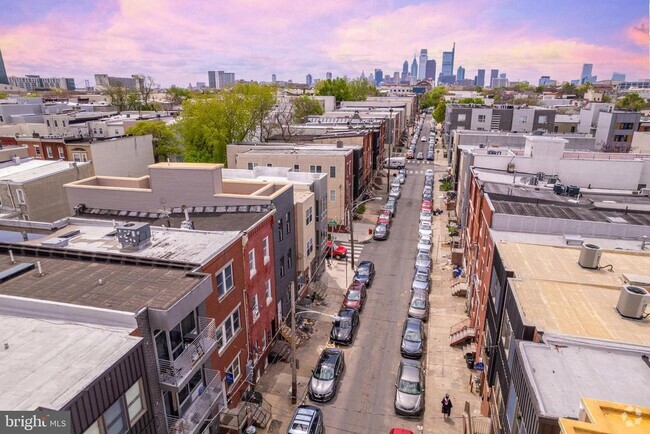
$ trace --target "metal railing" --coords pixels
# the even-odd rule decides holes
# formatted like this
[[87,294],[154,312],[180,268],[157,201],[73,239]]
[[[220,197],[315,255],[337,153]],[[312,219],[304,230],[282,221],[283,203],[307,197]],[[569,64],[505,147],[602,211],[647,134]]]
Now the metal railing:
[[173,361],[159,359],[159,372],[160,382],[174,386],[179,386],[189,374],[194,366],[201,364],[204,359],[211,354],[216,347],[217,343],[216,338],[216,327],[214,319],[199,317],[198,319],[199,333],[195,339],[187,344],[183,352]]
[[470,326],[470,320],[471,319],[467,318],[451,326],[450,331],[450,335],[452,335]]
[[207,369],[205,369],[206,386],[201,390],[199,388],[199,395],[191,404],[180,419],[171,416],[167,416],[168,432],[171,434],[194,434],[200,429],[206,419],[215,408],[217,413],[226,406],[225,395],[219,372]]

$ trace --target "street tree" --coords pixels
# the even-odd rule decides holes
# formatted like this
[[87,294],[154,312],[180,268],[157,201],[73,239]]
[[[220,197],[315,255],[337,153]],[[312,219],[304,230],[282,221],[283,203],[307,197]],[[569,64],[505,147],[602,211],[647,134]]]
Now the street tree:
[[348,82],[349,93],[350,93],[349,97],[351,101],[362,101],[366,100],[368,96],[378,96],[379,92],[376,87],[372,84],[365,78],[358,78]]
[[637,93],[629,93],[616,101],[616,107],[620,109],[634,111],[639,111],[643,110],[646,105],[646,101]]
[[484,104],[484,100],[481,98],[473,98],[469,97],[467,98],[463,98],[459,99],[458,103],[465,104],[477,104],[482,105]]
[[351,98],[350,90],[348,85],[345,79],[341,78],[331,79],[323,80],[317,83],[315,90],[315,94],[321,96],[334,96],[337,104],[345,100],[349,101]]
[[125,132],[127,136],[135,136],[151,134],[155,159],[158,162],[164,162],[169,157],[173,155],[180,155],[182,152],[179,139],[173,130],[163,121],[158,120],[156,121],[139,121],[133,126],[129,128]]
[[293,122],[303,123],[308,116],[313,115],[323,115],[323,109],[319,102],[313,98],[306,95],[300,97],[293,100]]
[[190,91],[175,86],[171,86],[166,92],[168,102],[175,106],[176,105],[181,105],[182,101],[186,99],[191,98],[192,94]]
[[435,108],[447,92],[447,89],[443,86],[438,86],[430,91],[425,93],[420,99],[420,108],[423,109],[431,108],[431,107]]
[[436,122],[441,123],[444,121],[446,112],[446,103],[443,99],[443,101],[439,102],[436,107],[433,113],[433,118],[434,118]]
[[157,85],[154,80],[151,76],[147,76],[139,74],[136,79],[138,84],[137,87],[140,94],[140,100],[142,104],[142,109],[149,110],[153,107],[150,104],[151,95],[153,91]]

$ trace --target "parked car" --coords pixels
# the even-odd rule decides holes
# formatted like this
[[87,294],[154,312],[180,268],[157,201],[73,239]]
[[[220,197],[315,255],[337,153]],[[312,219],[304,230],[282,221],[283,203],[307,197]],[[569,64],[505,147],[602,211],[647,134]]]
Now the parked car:
[[433,197],[431,193],[427,193],[422,196],[422,200],[431,202],[433,201]]
[[425,176],[433,176],[434,174],[433,169],[427,169],[425,173]]
[[431,203],[433,202],[428,200],[424,200],[422,201],[421,210],[432,210],[433,204]]
[[368,287],[371,286],[374,279],[375,273],[375,267],[373,262],[369,261],[363,261],[358,264],[357,269],[353,278],[353,281],[363,283]]
[[421,210],[420,214],[419,219],[420,222],[424,222],[423,221],[431,223],[432,221],[432,211],[428,210]]
[[428,318],[429,307],[428,302],[428,295],[427,291],[421,290],[413,290],[411,296],[409,305],[408,316],[412,318],[418,319],[426,322]]
[[395,216],[396,212],[396,201],[392,200],[388,200],[382,209],[387,210],[391,213],[391,218]]
[[378,223],[375,227],[373,234],[373,239],[378,240],[386,240],[388,237],[389,233],[389,229],[387,225],[379,224]]
[[389,197],[394,197],[395,199],[399,199],[401,195],[401,189],[398,187],[392,187],[389,193]]
[[433,190],[432,186],[425,185],[423,188],[423,190],[422,194],[424,195],[428,194],[432,194]]
[[395,187],[400,188],[401,188],[401,184],[398,178],[396,177],[395,176],[391,182],[391,188]]
[[401,169],[400,168],[399,173],[403,175],[405,179],[407,176],[407,170],[405,169]]
[[421,250],[422,249],[427,249],[430,251],[432,247],[432,237],[428,235],[424,235],[419,238],[417,246],[417,249]]
[[360,313],[362,311],[366,300],[367,294],[366,284],[358,282],[353,282],[348,289],[345,295],[342,305],[345,308],[357,309]]
[[415,261],[415,267],[418,268],[426,268],[430,269],[431,267],[431,259],[428,253],[418,253],[418,254]]
[[326,348],[321,353],[318,361],[313,371],[308,387],[308,394],[310,399],[314,401],[326,402],[332,399],[335,395],[343,373],[345,368],[344,355],[342,350],[334,348]]
[[384,224],[382,225],[390,226],[391,221],[390,212],[386,210],[384,210],[379,216],[377,220],[377,224]]
[[427,153],[426,160],[431,161],[435,160],[434,159],[434,153],[431,151],[430,151]]
[[406,154],[406,158],[409,159],[414,159],[415,155],[414,151],[410,149],[409,149]]
[[431,236],[432,234],[432,228],[431,223],[427,222],[421,222],[419,226],[418,234],[421,238],[423,235],[427,235]]
[[347,254],[347,248],[343,246],[336,244],[333,240],[328,240],[326,246],[326,257],[328,258],[333,257],[338,260],[345,258]]
[[400,184],[404,184],[406,179],[405,175],[401,174],[403,173],[398,173],[396,177],[399,180]]
[[333,323],[330,335],[330,339],[334,342],[344,345],[348,345],[352,343],[359,323],[359,314],[356,309],[342,308],[338,313],[338,318]]
[[309,405],[300,405],[296,410],[292,419],[289,423],[286,433],[289,434],[324,434],[324,426],[323,415],[321,409],[315,406]]
[[418,152],[416,156],[416,160],[424,160],[424,154],[422,152]]
[[424,185],[427,186],[433,187],[433,185],[434,181],[433,176],[429,177],[424,176],[426,177],[425,178]]
[[430,275],[430,270],[426,268],[416,268],[412,282],[411,290],[420,290],[429,291],[430,287],[430,280],[429,273]]
[[407,318],[404,323],[402,335],[401,352],[402,356],[410,358],[414,358],[418,359],[422,356],[424,348],[424,329],[422,320],[411,318]]
[[425,388],[424,377],[420,362],[409,360],[402,360],[399,365],[396,385],[396,393],[394,403],[395,412],[400,415],[411,416],[420,416],[424,408]]
[[407,429],[401,428],[391,428],[389,434],[414,434],[413,431]]

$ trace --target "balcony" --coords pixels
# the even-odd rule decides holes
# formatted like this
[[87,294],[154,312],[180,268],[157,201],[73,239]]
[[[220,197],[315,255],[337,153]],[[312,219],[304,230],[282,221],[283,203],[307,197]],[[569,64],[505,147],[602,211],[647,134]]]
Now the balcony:
[[173,361],[158,359],[159,369],[159,376],[161,384],[176,388],[181,387],[191,376],[210,356],[217,347],[215,322],[213,319],[198,317],[198,334],[195,336],[186,336],[185,350]]
[[167,416],[168,432],[171,434],[196,434],[202,426],[205,420],[209,417],[211,412],[216,409],[215,413],[218,413],[226,404],[224,391],[220,376],[218,372],[206,369],[205,373],[207,385],[186,411],[183,417],[177,418],[171,416]]

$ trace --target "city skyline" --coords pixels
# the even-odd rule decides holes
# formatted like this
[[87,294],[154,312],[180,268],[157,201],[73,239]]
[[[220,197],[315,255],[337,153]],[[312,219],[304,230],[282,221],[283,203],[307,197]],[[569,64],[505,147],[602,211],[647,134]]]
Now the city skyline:
[[[234,70],[238,79],[268,81],[273,72],[280,80],[302,82],[307,72],[317,79],[332,71],[334,76],[357,77],[360,71],[381,68],[388,71],[399,71],[403,61],[424,48],[428,49],[428,59],[442,61],[442,52],[457,42],[456,63],[462,64],[470,77],[478,70],[497,68],[508,72],[509,78],[534,83],[544,74],[563,82],[579,78],[583,63],[593,64],[593,74],[603,79],[622,71],[630,81],[648,77],[648,9],[645,0],[630,0],[623,9],[611,2],[579,0],[568,4],[561,1],[540,2],[505,0],[492,1],[474,0],[466,8],[482,11],[467,18],[451,0],[422,2],[404,1],[387,3],[370,0],[316,4],[284,0],[271,4],[251,0],[245,3],[221,2],[217,5],[194,2],[129,2],[125,0],[77,2],[69,0],[39,2],[37,8],[27,2],[19,3],[0,0],[0,45],[9,77],[33,74],[50,77],[73,77],[79,85],[99,72],[120,77],[140,73],[153,76],[163,87],[206,81],[208,70]],[[430,28],[445,29],[431,36]]]

